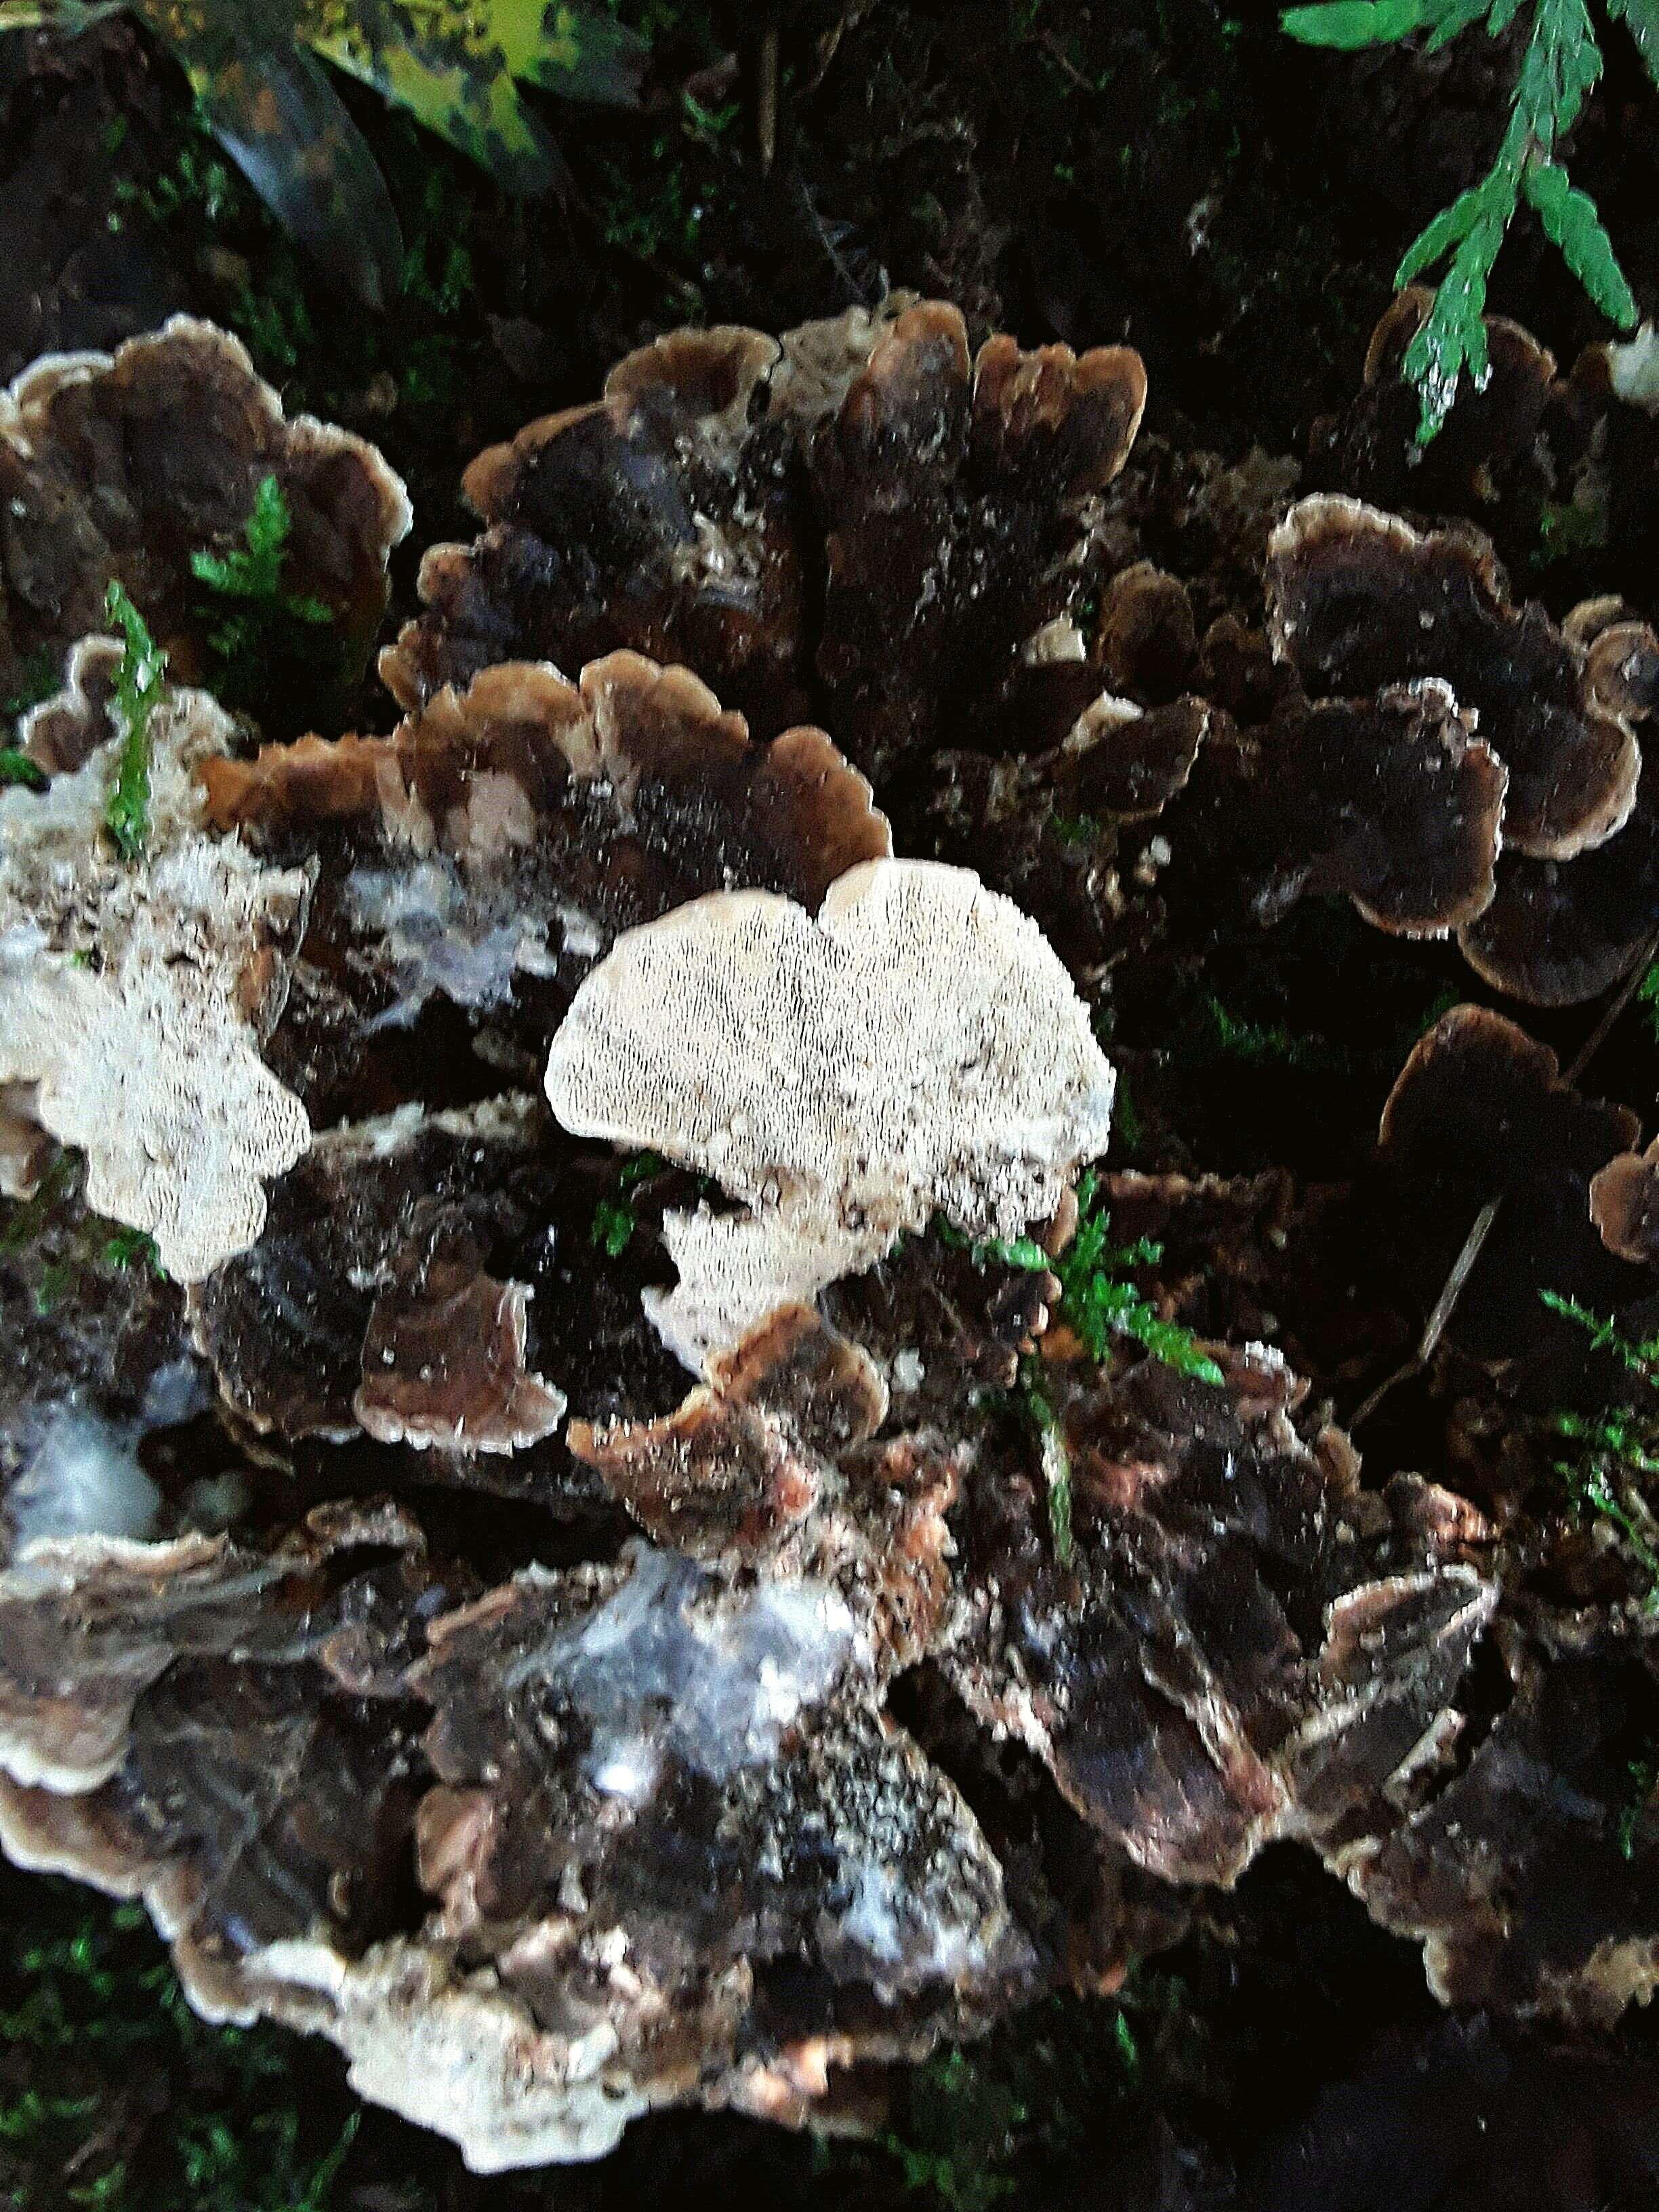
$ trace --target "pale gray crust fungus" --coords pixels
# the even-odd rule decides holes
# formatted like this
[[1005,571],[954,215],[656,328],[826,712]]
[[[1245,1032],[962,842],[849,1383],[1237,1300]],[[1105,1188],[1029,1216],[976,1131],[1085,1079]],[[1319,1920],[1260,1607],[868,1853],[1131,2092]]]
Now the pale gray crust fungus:
[[[179,1279],[192,1281],[257,1239],[265,1214],[264,1182],[294,1164],[310,1140],[305,1109],[262,1062],[258,1046],[280,1012],[307,914],[309,872],[264,866],[234,838],[212,838],[201,829],[194,770],[205,757],[225,750],[234,727],[207,694],[179,689],[153,709],[148,848],[132,865],[114,854],[102,827],[125,732],[113,713],[79,768],[56,776],[43,793],[19,787],[0,793],[0,1085],[33,1086],[33,1111],[52,1135],[87,1152],[87,1201],[94,1211],[155,1236],[162,1267]],[[95,673],[118,649],[110,640],[87,639],[74,651],[67,693],[36,711],[58,726],[99,689]]]
[[1107,1145],[1115,1078],[1069,977],[1036,924],[969,872],[921,861],[874,860],[850,870],[830,889],[817,917],[780,895],[750,890],[710,894],[623,937],[584,984],[552,1043],[546,1085],[556,1117],[573,1133],[646,1148],[714,1176],[746,1212],[670,1213],[663,1231],[680,1283],[653,1301],[653,1316],[666,1342],[695,1371],[774,1310],[876,1263],[903,1232],[922,1230],[936,1211],[971,1235],[1012,1237],[1054,1213],[1073,1173]]

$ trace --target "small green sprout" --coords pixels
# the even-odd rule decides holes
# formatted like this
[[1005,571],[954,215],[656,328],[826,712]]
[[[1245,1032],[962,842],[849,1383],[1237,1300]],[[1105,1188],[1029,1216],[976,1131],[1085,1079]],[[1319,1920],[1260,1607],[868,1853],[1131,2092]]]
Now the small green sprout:
[[105,1241],[100,1255],[106,1264],[123,1271],[137,1267],[145,1267],[159,1277],[164,1274],[155,1239],[149,1233],[123,1225]]
[[190,562],[193,575],[215,592],[228,599],[278,605],[296,620],[319,624],[331,619],[330,610],[317,599],[283,592],[281,579],[293,526],[291,512],[276,475],[267,474],[257,487],[252,509],[244,527],[244,547],[221,555],[204,550],[194,552]]
[[0,748],[0,787],[18,786],[38,791],[45,788],[48,780],[44,772],[20,748],[8,746]]
[[130,863],[141,859],[148,839],[151,748],[150,718],[165,690],[167,659],[120,581],[112,580],[106,597],[106,613],[119,632],[125,647],[117,673],[112,709],[123,737],[117,773],[106,809],[105,823],[120,857]]
[[1281,1064],[1303,1072],[1339,1069],[1346,1065],[1347,1054],[1316,1036],[1299,1035],[1281,1024],[1263,1024],[1233,1017],[1213,994],[1207,994],[1204,1002],[1204,1013],[1212,1031],[1215,1046],[1222,1053],[1255,1065]]
[[1103,1205],[1099,1176],[1089,1170],[1076,1187],[1079,1214],[1074,1236],[1063,1252],[1053,1257],[1032,1238],[970,1240],[947,1221],[936,1223],[942,1242],[969,1252],[976,1269],[991,1261],[1024,1270],[1053,1272],[1062,1287],[1059,1310],[1083,1342],[1091,1359],[1104,1360],[1113,1334],[1136,1340],[1161,1363],[1208,1383],[1219,1384],[1224,1380],[1218,1364],[1201,1349],[1192,1332],[1162,1317],[1131,1284],[1120,1279],[1120,1270],[1155,1264],[1162,1258],[1162,1245],[1143,1237],[1125,1247],[1109,1242],[1109,1216]]
[[223,553],[198,549],[191,557],[191,574],[212,593],[232,605],[225,617],[207,632],[206,642],[234,703],[245,703],[255,695],[269,653],[273,629],[283,623],[325,627],[333,620],[331,610],[316,597],[285,591],[283,580],[293,527],[292,512],[276,476],[268,474],[259,482],[243,533],[243,545]]
[[1099,1176],[1090,1170],[1078,1185],[1079,1220],[1069,1245],[1051,1265],[1061,1285],[1060,1310],[1094,1360],[1104,1359],[1112,1334],[1127,1336],[1139,1342],[1156,1358],[1182,1373],[1216,1386],[1224,1381],[1220,1368],[1200,1347],[1192,1332],[1163,1318],[1132,1285],[1119,1279],[1118,1269],[1157,1263],[1163,1248],[1144,1238],[1127,1247],[1113,1247]]
[[637,1218],[629,1206],[609,1199],[601,1199],[596,1206],[591,1233],[592,1242],[611,1258],[618,1257],[627,1249],[638,1225]]
[[1616,1832],[1618,1848],[1625,1860],[1634,1858],[1637,1832],[1659,1776],[1659,1768],[1651,1759],[1631,1760],[1627,1769],[1629,1794],[1620,1816]]
[[1659,963],[1649,968],[1638,990],[1638,999],[1644,1012],[1651,1032],[1656,1042],[1659,1042]]
[[[1571,1499],[1583,1515],[1597,1516],[1616,1530],[1647,1579],[1643,1610],[1649,1617],[1659,1617],[1659,1530],[1635,1480],[1659,1475],[1659,1459],[1652,1448],[1659,1439],[1659,1405],[1645,1416],[1620,1408],[1606,1409],[1590,1417],[1561,1409],[1552,1418],[1555,1432],[1578,1447],[1576,1457],[1555,1462],[1556,1469],[1565,1480]],[[1659,1336],[1637,1342],[1625,1336],[1614,1322],[1554,1291],[1540,1293],[1546,1306],[1584,1329],[1593,1350],[1608,1352],[1659,1394]]]
[[43,1318],[50,1315],[61,1302],[73,1284],[76,1270],[74,1263],[67,1259],[49,1263],[43,1271],[33,1293],[33,1304],[37,1316]]
[[670,1164],[661,1155],[648,1150],[627,1161],[617,1174],[616,1187],[618,1196],[601,1198],[596,1206],[590,1234],[592,1243],[611,1258],[619,1257],[627,1249],[640,1223],[631,1203],[623,1195],[641,1183],[668,1170]]

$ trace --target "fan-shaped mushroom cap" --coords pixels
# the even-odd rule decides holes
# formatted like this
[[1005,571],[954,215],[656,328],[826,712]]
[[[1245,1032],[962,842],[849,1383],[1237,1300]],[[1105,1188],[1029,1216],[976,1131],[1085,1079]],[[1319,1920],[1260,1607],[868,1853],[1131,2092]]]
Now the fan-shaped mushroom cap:
[[265,1230],[250,1249],[219,1267],[191,1294],[197,1346],[214,1364],[226,1402],[254,1427],[289,1437],[351,1436],[357,1423],[385,1439],[471,1450],[513,1449],[526,1423],[540,1436],[557,1421],[556,1395],[523,1369],[528,1303],[524,1285],[492,1279],[484,1269],[490,1232],[518,1218],[512,1191],[535,1167],[545,1117],[529,1099],[507,1097],[463,1110],[427,1115],[416,1105],[321,1133],[303,1160],[275,1187]]
[[1646,2003],[1659,1982],[1659,1934],[1651,1905],[1659,1860],[1650,1815],[1635,1826],[1626,1732],[1635,1715],[1652,1711],[1656,1686],[1640,1642],[1620,1632],[1597,1634],[1589,1622],[1546,1623],[1537,1641],[1508,1622],[1494,1641],[1513,1687],[1459,1775],[1388,1838],[1359,1845],[1347,1856],[1346,1879],[1380,1923],[1423,1944],[1430,1987],[1444,2004],[1510,2013],[1546,2013],[1583,2028],[1609,2028],[1633,2000]]
[[1559,1293],[1600,1305],[1620,1296],[1619,1277],[1589,1225],[1589,1180],[1611,1156],[1635,1143],[1638,1118],[1622,1105],[1583,1096],[1560,1074],[1554,1053],[1490,1008],[1462,1005],[1452,1009],[1424,1034],[1404,1064],[1386,1103],[1380,1127],[1380,1148],[1400,1174],[1396,1202],[1415,1226],[1409,1242],[1425,1243],[1425,1304],[1477,1208],[1495,1198],[1503,1202],[1465,1284],[1449,1328],[1455,1340],[1476,1357],[1497,1361],[1525,1353],[1553,1325],[1540,1294]]
[[471,465],[463,489],[489,527],[474,546],[436,545],[422,559],[419,589],[428,611],[381,655],[381,674],[402,705],[413,707],[447,684],[463,688],[481,668],[507,659],[548,659],[569,667],[625,647],[703,671],[772,734],[802,702],[798,666],[805,580],[794,512],[799,490],[787,464],[797,433],[782,421],[747,428],[778,342],[750,330],[678,331],[617,365],[601,401],[539,420]]
[[[1144,408],[1146,381],[1138,356],[1122,348],[1023,353],[1010,337],[993,337],[971,361],[962,315],[945,303],[894,304],[767,340],[748,331],[677,331],[618,366],[600,403],[538,422],[472,464],[465,484],[489,526],[472,547],[436,547],[422,566],[423,613],[383,659],[385,679],[406,706],[500,660],[533,656],[569,665],[618,645],[686,662],[744,710],[764,737],[800,714],[810,686],[830,690],[836,737],[860,763],[878,769],[912,744],[969,742],[1027,752],[1054,745],[1105,685],[1079,623],[1104,566],[1089,501],[1121,470]],[[808,587],[827,563],[827,596]]]
[[[134,866],[117,859],[101,832],[124,732],[113,716],[79,768],[57,776],[43,793],[16,787],[0,793],[0,1081],[35,1085],[34,1110],[45,1128],[88,1153],[89,1203],[98,1211],[155,1235],[164,1267],[191,1281],[257,1238],[265,1210],[264,1183],[297,1159],[310,1138],[305,1109],[262,1062],[258,1047],[280,1011],[307,910],[309,874],[263,866],[237,840],[210,837],[200,825],[194,770],[233,738],[234,727],[204,693],[174,691],[152,710],[149,848]],[[108,691],[92,674],[119,650],[110,641],[90,639],[76,649],[66,700],[39,711],[62,721]]]
[[546,1085],[556,1118],[576,1133],[643,1146],[714,1175],[747,1212],[671,1215],[664,1228],[682,1280],[653,1314],[668,1342],[695,1368],[770,1312],[872,1262],[938,1209],[970,1233],[1011,1236],[1053,1212],[1073,1172],[1106,1146],[1114,1078],[1067,975],[1033,923],[968,872],[928,863],[878,860],[853,870],[831,889],[817,918],[787,899],[752,891],[712,894],[623,938],[580,990],[551,1048]]
[[1405,935],[1441,935],[1478,917],[1492,901],[1507,775],[1489,747],[1473,735],[1475,716],[1461,709],[1449,687],[1434,678],[1384,688],[1374,701],[1332,700],[1282,708],[1265,744],[1261,799],[1268,848],[1284,855],[1267,868],[1254,902],[1265,920],[1275,918],[1299,896],[1346,890],[1361,914],[1380,927]]
[[1659,775],[1651,763],[1644,765],[1632,817],[1616,837],[1565,864],[1505,854],[1498,863],[1495,896],[1485,912],[1459,931],[1460,947],[1472,968],[1494,987],[1534,1005],[1569,1006],[1592,998],[1620,980],[1659,923]]
[[1553,355],[1521,325],[1499,315],[1482,318],[1488,350],[1488,374],[1479,384],[1468,380],[1444,424],[1426,448],[1419,441],[1421,394],[1403,373],[1405,354],[1426,319],[1434,299],[1430,288],[1413,284],[1393,299],[1374,328],[1365,358],[1363,387],[1340,416],[1315,423],[1310,455],[1316,482],[1342,489],[1377,504],[1434,512],[1484,509],[1500,497],[1510,471],[1528,460],[1556,386],[1557,365]]
[[[1085,1821],[1162,1879],[1229,1884],[1275,1836],[1296,1836],[1320,1848],[1391,1821],[1389,1795],[1414,1761],[1429,1761],[1475,1639],[1493,1614],[1498,1589],[1475,1569],[1467,1541],[1431,1532],[1457,1526],[1445,1493],[1408,1481],[1396,1523],[1381,1498],[1359,1492],[1357,1458],[1339,1431],[1304,1441],[1291,1418],[1304,1389],[1266,1346],[1218,1351],[1224,1381],[1204,1383],[1150,1360],[1102,1383],[1057,1360],[1043,1382],[1069,1465],[1074,1557],[1062,1566],[1042,1536],[1025,1481],[979,1489],[963,1526],[957,1638],[940,1662],[974,1713],[1036,1752]],[[1303,1604],[1285,1608],[1286,1570]]]
[[1420,1036],[1397,1078],[1383,1109],[1378,1137],[1382,1148],[1422,1164],[1440,1161],[1474,1167],[1489,1174],[1494,1187],[1525,1186],[1544,1161],[1571,1162],[1588,1174],[1636,1134],[1638,1121],[1628,1108],[1586,1097],[1561,1077],[1556,1054],[1508,1019],[1487,1008],[1467,1004],[1451,1009]]
[[[763,745],[689,669],[661,667],[636,653],[619,652],[587,665],[574,684],[545,664],[502,664],[482,671],[465,692],[442,691],[386,738],[308,738],[295,745],[263,747],[254,762],[219,759],[204,764],[209,817],[217,826],[278,833],[332,822],[376,826],[422,856],[441,850],[476,866],[530,846],[561,848],[567,902],[584,902],[594,927],[603,927],[607,905],[635,921],[683,902],[721,877],[780,889],[815,903],[848,866],[891,852],[890,833],[864,780],[819,729],[796,727]],[[607,859],[617,877],[608,901],[598,895]],[[648,893],[642,884],[654,872],[663,881]]]
[[1629,1151],[1615,1157],[1593,1177],[1590,1185],[1590,1217],[1607,1249],[1617,1256],[1639,1264],[1659,1265],[1659,1139],[1643,1153]]
[[286,859],[319,856],[323,871],[289,1018],[271,1046],[279,1064],[322,1091],[314,1111],[350,1110],[375,1065],[408,1052],[408,1030],[434,998],[461,1006],[502,1070],[534,1080],[550,1034],[584,974],[617,934],[706,891],[740,884],[778,890],[814,903],[850,865],[890,852],[890,832],[866,783],[819,730],[799,726],[763,744],[690,673],[621,652],[589,665],[575,684],[542,664],[506,664],[483,671],[464,693],[441,692],[388,737],[264,747],[254,762],[213,761],[205,769],[209,817]]
[[1530,856],[1563,860],[1604,842],[1625,824],[1633,807],[1642,757],[1630,720],[1597,691],[1584,658],[1535,605],[1513,609],[1490,547],[1469,535],[1420,534],[1400,520],[1346,497],[1320,495],[1299,502],[1273,534],[1267,579],[1274,644],[1316,693],[1346,697],[1366,696],[1389,685],[1436,677],[1449,684],[1460,707],[1477,714],[1476,732],[1510,772],[1503,832],[1506,845]]
[[422,1237],[393,1258],[391,1281],[376,1297],[362,1345],[362,1382],[354,1397],[354,1411],[366,1431],[380,1442],[471,1452],[507,1453],[532,1444],[556,1431],[567,1406],[562,1393],[529,1369],[526,1359],[530,1289],[522,1283],[495,1279],[484,1270],[483,1243],[459,1219],[441,1216]]
[[818,1577],[836,1588],[871,1641],[879,1676],[925,1656],[939,1626],[949,1584],[947,1510],[957,1497],[959,1468],[952,1457],[913,1434],[874,1443],[889,1414],[889,1392],[871,1358],[805,1306],[785,1306],[767,1317],[733,1352],[712,1361],[710,1383],[693,1390],[674,1413],[653,1421],[572,1422],[569,1449],[592,1467],[653,1540],[700,1559]]
[[371,444],[307,416],[286,419],[278,394],[258,377],[241,343],[209,323],[175,316],[159,332],[130,340],[115,352],[46,356],[24,371],[0,398],[0,672],[13,689],[22,663],[40,647],[63,647],[100,625],[108,582],[118,577],[183,676],[201,673],[201,636],[191,611],[192,552],[240,548],[260,481],[274,475],[293,519],[283,575],[287,589],[319,600],[365,645],[385,605],[387,551],[407,533],[411,514],[403,485]]

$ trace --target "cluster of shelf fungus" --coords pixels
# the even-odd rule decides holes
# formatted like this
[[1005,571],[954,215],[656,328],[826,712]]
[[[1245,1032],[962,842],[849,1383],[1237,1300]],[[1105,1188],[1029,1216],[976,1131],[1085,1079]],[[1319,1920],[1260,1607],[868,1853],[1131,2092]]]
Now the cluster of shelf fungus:
[[[362,2093],[453,2137],[480,2169],[602,2154],[635,2114],[676,2100],[849,2126],[876,2108],[884,2072],[1063,1987],[1106,1993],[1277,1838],[1308,1849],[1424,1958],[1445,2002],[1602,2025],[1659,1983],[1659,1815],[1628,1803],[1629,1751],[1659,1690],[1640,1578],[1455,1480],[1362,1464],[1271,1321],[1321,1263],[1316,1206],[1281,1186],[1106,1166],[1115,1077],[1097,1032],[1123,968],[1229,915],[1270,927],[1304,896],[1343,894],[1382,931],[1455,939],[1476,975],[1519,1002],[1571,1006],[1616,986],[1659,918],[1659,802],[1641,726],[1659,699],[1659,640],[1625,603],[1517,606],[1491,546],[1465,525],[1317,490],[1260,456],[1185,488],[1213,557],[1182,580],[1146,555],[1158,468],[1128,468],[1147,393],[1134,353],[969,343],[954,307],[899,300],[786,334],[682,331],[622,362],[599,401],[536,422],[466,473],[482,534],[426,553],[419,612],[380,658],[403,719],[386,734],[261,738],[212,699],[190,554],[233,544],[269,476],[292,514],[289,582],[367,654],[408,502],[371,447],[283,410],[234,341],[199,322],[27,371],[0,411],[0,675],[55,658],[64,685],[19,725],[28,773],[0,794],[0,1176],[15,1204],[0,1263],[8,1352],[0,1392],[0,1839],[12,1859],[144,1899],[204,2013],[277,2018],[334,2039]],[[1659,1250],[1659,1167],[1628,1112],[1579,1096],[1515,1021],[1460,1005],[1417,1044],[1387,1105],[1382,1152],[1505,1194],[1504,1235],[1577,1237],[1639,1297]],[[1616,436],[1659,449],[1659,376],[1640,345],[1565,379],[1523,334],[1499,327],[1494,380],[1435,468],[1500,478],[1553,408],[1593,472]],[[1097,1358],[1065,1315],[1060,1277],[1087,1173],[1172,1325],[1223,1232],[1249,1258],[1212,1286],[1197,1358],[1172,1364],[1124,1336]],[[170,659],[150,715],[144,850],[118,851],[106,812],[133,713],[101,609],[118,579]],[[1335,481],[1375,495],[1407,299],[1380,334],[1366,392],[1324,444]],[[1476,1296],[1467,1354],[1513,1356]]]

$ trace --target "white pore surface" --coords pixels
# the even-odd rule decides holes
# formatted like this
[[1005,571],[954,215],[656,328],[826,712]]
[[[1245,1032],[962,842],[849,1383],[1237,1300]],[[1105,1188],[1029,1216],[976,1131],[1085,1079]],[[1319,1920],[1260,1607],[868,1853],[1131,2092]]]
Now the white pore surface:
[[143,855],[130,864],[113,854],[101,827],[123,738],[114,727],[76,772],[58,775],[46,792],[0,791],[0,1082],[36,1085],[35,1112],[47,1131],[87,1153],[87,1202],[94,1211],[155,1235],[162,1267],[179,1279],[194,1280],[258,1238],[265,1214],[264,1182],[294,1164],[310,1140],[302,1104],[264,1065],[240,997],[245,976],[264,943],[294,930],[309,890],[304,872],[266,868],[234,838],[212,838],[201,829],[192,767],[234,733],[206,694],[179,690],[153,710],[149,841]]
[[1076,1169],[1106,1146],[1115,1078],[1068,975],[1036,923],[969,872],[922,860],[877,860],[853,868],[833,885],[817,919],[785,896],[757,890],[713,893],[622,937],[584,983],[552,1044],[546,1087],[556,1118],[573,1133],[647,1147],[713,1176],[747,1212],[671,1214],[664,1228],[681,1280],[653,1307],[664,1339],[696,1370],[781,1304],[870,1266],[939,1211],[970,1235],[1012,1237],[1053,1212]]

